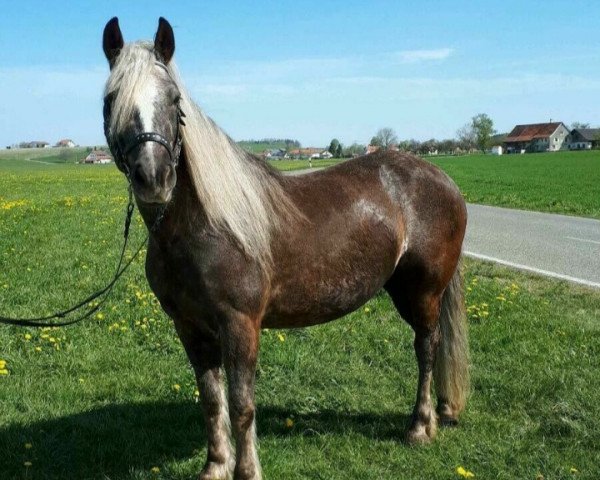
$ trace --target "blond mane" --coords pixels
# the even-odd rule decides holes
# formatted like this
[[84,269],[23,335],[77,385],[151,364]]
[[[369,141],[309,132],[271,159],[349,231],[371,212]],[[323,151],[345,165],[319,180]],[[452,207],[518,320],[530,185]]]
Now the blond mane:
[[[181,129],[184,155],[190,176],[209,223],[216,230],[230,234],[249,257],[257,259],[262,267],[268,268],[271,263],[271,240],[273,231],[281,227],[285,220],[302,215],[284,190],[277,174],[263,162],[251,157],[234,142],[208,117],[200,110],[183,84],[173,61],[166,68],[180,91],[182,110],[186,113],[185,124]],[[118,132],[130,119],[134,109],[134,92],[151,75],[155,75],[157,66],[152,42],[137,42],[126,45],[121,52],[106,84],[105,94],[116,94],[109,127],[111,133]]]

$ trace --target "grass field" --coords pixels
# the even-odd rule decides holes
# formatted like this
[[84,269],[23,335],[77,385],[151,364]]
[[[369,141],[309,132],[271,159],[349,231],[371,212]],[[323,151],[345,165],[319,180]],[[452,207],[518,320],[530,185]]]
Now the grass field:
[[591,151],[544,153],[536,154],[495,156],[489,155],[478,155],[455,157],[427,158],[442,168],[454,179],[469,202],[523,209],[600,218],[600,151]]
[[[484,155],[475,155],[456,157],[428,157],[427,160],[437,164],[455,180],[468,202],[522,209],[590,217],[600,219],[600,151],[582,151],[500,156]],[[7,168],[10,164],[12,168],[29,170],[33,162],[62,163],[72,163],[86,154],[84,149],[71,149],[65,154],[53,149],[28,149],[15,152],[7,151],[0,151],[0,164]],[[308,160],[278,160],[269,162],[277,168],[285,171],[310,168]],[[312,162],[313,167],[326,167],[340,162],[332,158],[331,160],[316,160]],[[28,162],[19,161],[23,156],[30,157]]]
[[[387,296],[382,294],[343,320],[305,330],[263,332],[257,390],[258,426],[265,479],[455,479],[460,466],[483,479],[599,479],[600,405],[598,401],[600,344],[600,293],[467,260],[465,269],[471,338],[473,387],[470,401],[459,428],[441,430],[434,445],[411,449],[401,441],[415,398],[416,372],[411,330],[396,315]],[[0,479],[191,479],[200,471],[205,453],[205,441],[193,375],[169,320],[162,314],[147,287],[141,262],[136,262],[100,313],[84,325],[62,329],[39,330],[0,327],[0,406]],[[73,302],[106,282],[116,263],[126,197],[125,182],[114,166],[50,165],[0,159],[0,313],[18,316],[53,311]],[[132,246],[144,236],[140,219],[135,217]]]
[[21,165],[23,167],[31,167],[30,163],[37,164],[72,164],[85,158],[90,150],[86,147],[77,147],[73,148],[22,149],[10,150],[0,150],[0,161],[6,169],[8,161],[12,161],[13,166]]

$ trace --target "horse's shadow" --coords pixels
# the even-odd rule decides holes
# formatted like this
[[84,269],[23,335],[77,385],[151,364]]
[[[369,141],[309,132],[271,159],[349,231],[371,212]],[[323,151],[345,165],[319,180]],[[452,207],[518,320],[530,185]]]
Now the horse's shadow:
[[[128,478],[133,470],[148,471],[169,461],[193,458],[200,470],[203,460],[199,452],[205,447],[206,440],[199,404],[175,402],[158,402],[103,406],[89,411],[23,425],[11,425],[0,428],[0,471],[4,479],[33,478],[81,480],[94,478],[111,479]],[[409,419],[408,415],[392,413],[350,413],[331,410],[304,413],[267,405],[258,406],[257,427],[260,438],[291,436],[310,436],[325,433],[356,434],[377,440],[400,439]],[[285,422],[289,418],[293,420],[293,426]],[[31,462],[32,466],[24,467],[25,462]],[[29,442],[32,448],[24,447]]]

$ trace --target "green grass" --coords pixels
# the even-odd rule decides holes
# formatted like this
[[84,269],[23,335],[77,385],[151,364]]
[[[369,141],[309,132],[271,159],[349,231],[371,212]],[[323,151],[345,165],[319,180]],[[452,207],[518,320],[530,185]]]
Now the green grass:
[[283,171],[289,171],[306,169],[311,168],[324,168],[330,166],[335,165],[344,161],[345,160],[333,159],[316,159],[309,163],[309,160],[272,160],[268,162],[276,168]]
[[55,164],[74,163],[81,160],[87,156],[88,152],[88,147],[76,147],[74,148],[64,148],[22,149],[0,150],[0,165],[6,166],[10,161],[12,165],[16,162],[21,162],[24,167],[31,167],[31,164],[44,164],[48,163]]
[[469,202],[522,209],[600,218],[600,151],[564,152],[501,156],[477,155],[459,157],[427,158],[442,168],[454,179]]
[[[261,458],[266,479],[455,479],[458,465],[475,473],[476,478],[535,479],[539,473],[547,479],[598,478],[600,436],[599,367],[600,349],[600,293],[468,260],[466,264],[467,301],[470,313],[473,388],[470,401],[458,429],[442,429],[432,446],[413,449],[401,442],[415,397],[416,369],[410,329],[397,316],[387,295],[379,294],[364,308],[335,323],[303,330],[263,332],[257,387],[258,425]],[[160,311],[146,284],[142,262],[137,260],[99,316],[77,327],[45,331],[0,326],[0,359],[5,360],[9,375],[0,376],[0,479],[192,479],[200,471],[205,453],[205,440],[192,372],[169,319]],[[117,260],[126,195],[125,181],[113,166],[49,165],[0,160],[0,313],[21,316],[51,311],[69,305],[108,280]],[[136,215],[132,245],[144,237],[143,227]],[[288,417],[295,422],[292,428],[285,427]]]
[[291,146],[286,145],[285,141],[282,140],[278,141],[241,141],[237,142],[239,146],[248,151],[255,154],[262,154],[266,150],[281,149],[285,150],[289,148],[293,149],[298,147]]

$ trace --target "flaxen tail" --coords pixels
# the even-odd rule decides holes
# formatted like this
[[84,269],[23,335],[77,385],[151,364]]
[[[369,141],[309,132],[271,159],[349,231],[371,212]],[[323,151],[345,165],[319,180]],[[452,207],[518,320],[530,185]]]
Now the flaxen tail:
[[458,414],[464,409],[469,391],[469,356],[467,323],[464,296],[464,289],[461,271],[461,265],[459,264],[443,296],[439,323],[441,338],[437,353],[433,374],[438,398],[438,412],[443,423],[456,423],[458,419]]

